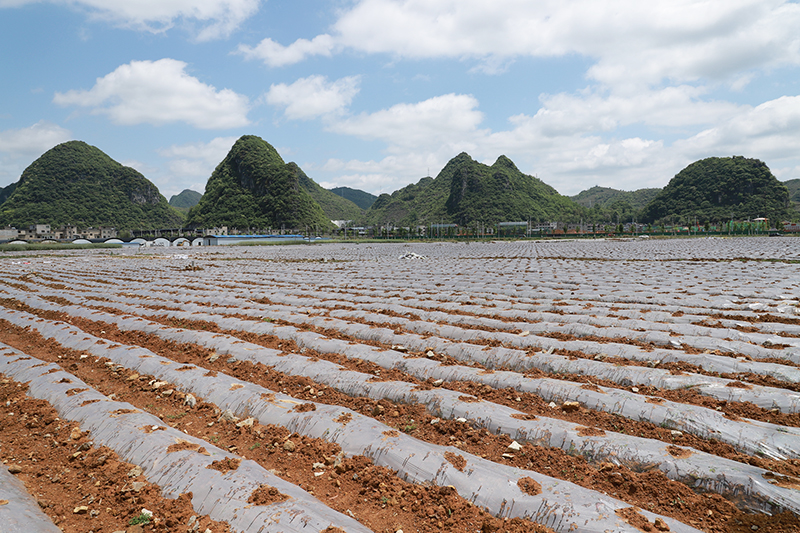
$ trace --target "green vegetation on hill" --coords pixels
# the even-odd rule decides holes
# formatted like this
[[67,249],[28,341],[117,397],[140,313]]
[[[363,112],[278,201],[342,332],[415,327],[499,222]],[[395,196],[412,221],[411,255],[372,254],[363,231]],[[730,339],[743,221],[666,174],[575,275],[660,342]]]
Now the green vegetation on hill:
[[9,198],[16,188],[17,184],[16,182],[9,185],[4,188],[0,188],[0,206]]
[[196,191],[190,189],[186,189],[177,195],[173,195],[169,200],[169,204],[173,207],[182,211],[184,210],[187,212],[192,207],[198,204],[202,195],[202,194]]
[[637,217],[639,211],[645,207],[661,190],[657,188],[649,188],[632,191],[624,191],[611,188],[595,186],[569,198],[588,209],[588,220],[593,222],[610,221],[627,221]]
[[242,136],[234,145],[225,158],[215,169],[207,182],[205,193],[198,204],[190,210],[186,223],[193,227],[209,227],[225,225],[243,230],[302,229],[308,226],[327,230],[333,226],[321,207],[301,185],[300,169],[294,164],[286,164],[275,149],[261,138],[254,136]]
[[365,211],[370,208],[377,198],[375,195],[361,190],[348,187],[337,187],[329,190],[330,192],[349,200],[354,203],[360,208]]
[[419,224],[438,222],[450,222],[444,219],[445,212],[444,205],[447,199],[447,185],[444,180],[437,181],[430,177],[424,177],[416,184],[411,184],[391,194],[381,194],[361,219],[361,223],[367,225],[391,222],[397,225],[408,226]]
[[790,201],[800,203],[800,177],[795,179],[788,180],[783,183],[787,188],[789,192]]
[[123,166],[97,148],[80,141],[70,141],[52,148],[31,164],[23,173],[12,194],[0,207],[0,225],[24,227],[34,224],[49,224],[54,227],[69,224],[80,226],[112,226],[118,229],[181,227],[183,216],[170,207],[155,185],[133,168]]
[[569,197],[574,201],[579,204],[589,208],[599,207],[604,208],[623,202],[628,204],[632,209],[637,210],[641,209],[647,205],[658,193],[662,189],[656,188],[650,188],[640,189],[633,191],[624,191],[606,187],[595,186],[581,192],[577,195]]
[[701,223],[725,221],[731,219],[749,219],[759,217],[767,217],[774,223],[791,217],[788,191],[785,185],[778,181],[762,161],[738,156],[728,157],[713,157],[694,162],[679,172],[669,183],[643,210],[641,217],[644,222],[664,222],[687,223],[696,220]]
[[386,194],[379,196],[362,220],[369,225],[388,222],[401,226],[437,223],[454,223],[464,226],[479,224],[494,224],[505,221],[550,220],[571,221],[579,219],[586,210],[538,179],[520,172],[511,160],[501,155],[491,167],[475,161],[466,153],[461,153],[450,161],[435,179],[427,177],[390,195]]
[[300,186],[308,192],[320,206],[327,217],[331,220],[354,220],[363,215],[363,210],[353,202],[322,187],[310,178],[294,163],[289,164],[296,166],[299,177]]

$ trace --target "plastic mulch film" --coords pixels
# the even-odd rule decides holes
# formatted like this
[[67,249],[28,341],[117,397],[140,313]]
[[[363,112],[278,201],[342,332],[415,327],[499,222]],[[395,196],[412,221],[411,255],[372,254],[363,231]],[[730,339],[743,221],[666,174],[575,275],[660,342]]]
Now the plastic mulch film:
[[[674,337],[665,332],[641,331],[618,327],[596,327],[583,324],[560,324],[548,322],[529,323],[509,322],[464,316],[458,316],[440,312],[416,312],[421,320],[412,320],[361,311],[332,310],[329,314],[331,318],[356,319],[374,323],[395,324],[419,333],[443,335],[436,323],[468,324],[486,328],[509,329],[524,333],[489,332],[472,329],[455,329],[455,335],[447,337],[457,340],[497,340],[507,345],[529,349],[548,350],[563,349],[603,357],[624,357],[631,360],[653,363],[686,362],[702,367],[705,371],[730,373],[751,372],[790,382],[800,382],[800,368],[768,362],[749,361],[749,356],[757,359],[782,357],[792,361],[791,355],[784,350],[774,350],[743,342],[734,347],[730,341],[709,337],[690,337],[680,332],[683,327],[690,328],[694,326],[676,325],[673,329],[681,337]],[[605,337],[613,339],[629,339],[638,343],[659,345],[680,348],[684,346],[707,351],[701,354],[690,354],[674,349],[653,348],[643,349],[631,344],[617,342],[599,343],[579,340],[563,341],[537,335],[545,333],[558,333],[580,337],[588,336]],[[763,341],[776,344],[795,341],[777,336],[770,336]],[[385,305],[386,310],[401,313],[413,312],[399,306],[395,309]],[[725,352],[737,355],[732,357],[717,354]]]
[[[208,468],[214,460],[237,457],[204,441],[163,425],[161,420],[126,403],[110,400],[55,364],[47,364],[9,347],[0,344],[0,372],[18,381],[28,382],[30,396],[48,401],[63,418],[78,422],[82,430],[90,431],[95,442],[109,447],[127,462],[140,466],[150,481],[160,486],[165,496],[174,498],[190,491],[195,511],[229,523],[234,531],[248,532],[263,531],[293,533],[320,531],[332,526],[349,531],[365,533],[369,531],[353,519],[332,510],[301,489],[273,475],[253,461],[242,460],[237,470],[224,473]],[[247,504],[249,496],[262,485],[270,485],[289,498],[284,501],[263,506]],[[180,451],[170,451],[170,447],[179,444]]]
[[[97,344],[98,339],[66,324],[44,321],[28,315],[27,324],[65,346],[103,356],[141,374],[155,376],[239,416],[252,416],[264,424],[282,425],[291,431],[337,443],[347,455],[365,454],[377,464],[397,470],[400,477],[412,482],[430,482],[441,486],[452,485],[462,497],[500,517],[523,517],[563,532],[639,532],[614,513],[630,506],[597,492],[539,474],[492,462],[470,455],[456,448],[433,445],[413,438],[348,409],[316,403],[313,410],[294,408],[305,402],[226,375],[208,376],[206,370],[199,367],[190,368],[160,357],[145,349],[117,344]],[[697,530],[674,520],[642,511],[650,521],[660,518],[675,532],[693,532]],[[524,492],[518,483],[526,476],[540,485],[542,491],[535,495]],[[1,309],[3,318],[19,323],[25,314]],[[82,401],[91,398],[76,395],[66,400],[74,409],[76,396]],[[49,387],[57,374],[42,378]],[[90,404],[98,409],[112,401]],[[95,438],[114,449],[98,434]],[[146,446],[139,445],[135,448],[142,453]],[[159,483],[159,479],[149,475],[151,481]],[[206,449],[210,449],[206,443],[197,439]],[[199,486],[194,494],[203,493]]]
[[696,489],[719,492],[744,509],[773,512],[777,509],[800,511],[797,492],[768,482],[764,476],[767,471],[693,450],[670,446],[662,442],[609,432],[599,436],[582,435],[587,429],[562,420],[540,417],[535,420],[525,420],[521,412],[488,402],[462,401],[459,393],[443,389],[425,391],[403,382],[371,382],[372,375],[349,371],[329,362],[312,360],[299,355],[283,356],[278,352],[220,334],[167,327],[138,318],[124,317],[73,307],[60,308],[74,315],[117,324],[122,330],[146,331],[176,342],[191,342],[213,349],[222,354],[265,364],[290,375],[302,375],[351,395],[390,399],[397,402],[420,403],[442,418],[465,418],[471,425],[509,434],[514,439],[547,446],[558,446],[568,452],[595,462],[608,461],[641,471],[651,469],[655,464],[670,477],[688,484]]
[[[636,366],[622,366],[591,359],[573,359],[551,353],[557,348],[579,351],[598,351],[598,357],[610,356],[636,360],[636,355],[649,353],[634,346],[619,344],[598,344],[581,341],[558,342],[547,338],[549,347],[545,353],[529,353],[525,350],[474,344],[468,341],[487,340],[499,343],[530,338],[512,334],[471,330],[467,332],[456,327],[432,325],[419,327],[419,334],[395,334],[393,330],[339,320],[334,318],[314,317],[284,311],[270,313],[271,317],[291,322],[338,330],[343,333],[364,340],[380,342],[391,345],[402,345],[411,350],[420,351],[429,348],[464,362],[477,362],[489,368],[503,367],[521,371],[535,368],[550,373],[563,373],[594,376],[628,386],[650,386],[669,389],[691,388],[702,394],[726,401],[748,401],[766,409],[776,409],[789,413],[800,412],[800,393],[765,386],[749,385],[742,387],[730,386],[734,380],[696,374],[675,375],[664,369]],[[793,375],[795,368],[765,363]],[[735,360],[728,357],[726,363],[733,364]],[[737,371],[735,366],[724,371]],[[535,347],[537,339],[530,341]],[[246,315],[247,310],[238,310]]]
[[434,415],[449,419],[461,418],[474,427],[483,427],[494,433],[504,433],[516,440],[544,446],[559,447],[570,454],[583,457],[592,463],[609,462],[626,466],[636,471],[648,471],[656,464],[668,477],[685,483],[694,489],[720,493],[744,510],[773,513],[788,510],[800,515],[800,492],[767,481],[782,476],[751,466],[692,449],[673,446],[663,442],[624,434],[600,431],[555,418],[537,417],[531,421],[524,413],[504,406],[467,397],[461,393],[445,389],[422,390],[410,383],[393,381],[373,382],[374,375],[348,370],[328,361],[312,359],[301,355],[284,356],[280,351],[266,348],[222,334],[169,327],[140,318],[125,317],[69,306],[59,308],[72,315],[115,324],[122,330],[147,332],[175,342],[199,344],[220,354],[269,366],[288,375],[307,377],[351,396],[362,396],[402,403],[425,405]]
[[[392,350],[383,350],[369,345],[354,345],[346,341],[331,339],[315,333],[300,331],[290,326],[279,326],[265,322],[248,321],[201,313],[205,309],[188,303],[183,307],[192,312],[159,310],[139,308],[137,312],[146,315],[163,315],[181,319],[210,321],[226,329],[273,335],[296,342],[298,346],[316,350],[322,353],[336,353],[373,362],[383,367],[401,370],[423,380],[430,378],[451,381],[473,381],[499,388],[511,387],[523,392],[535,393],[549,401],[578,401],[587,408],[604,411],[689,433],[708,439],[712,438],[728,444],[745,453],[781,460],[800,458],[800,430],[754,420],[737,421],[726,418],[723,413],[697,406],[656,399],[619,389],[600,387],[595,390],[583,388],[581,384],[548,378],[528,378],[516,372],[500,371],[493,372],[457,365],[442,365],[435,361],[423,358],[408,358],[407,354]],[[720,388],[737,394],[736,398],[757,398],[758,388],[750,390],[724,386]],[[417,336],[396,335],[389,330],[379,330],[379,334],[392,335],[391,339],[409,346]],[[448,343],[437,343],[437,339],[429,338],[423,340],[437,352],[447,353]],[[289,317],[320,324],[324,323],[324,318],[285,314]],[[76,312],[88,317],[95,311],[75,307]],[[356,327],[369,328],[360,324],[354,324],[345,331],[351,331]],[[572,363],[595,363],[594,361],[580,360]],[[480,346],[469,345],[479,354]],[[27,302],[34,304],[37,300],[31,297]],[[53,305],[39,301],[38,306]],[[624,370],[637,367],[616,367]]]
[[0,521],[2,533],[61,533],[61,529],[56,526],[41,510],[37,502],[27,491],[23,483],[8,471],[5,466],[0,465]]
[[[681,334],[680,344],[691,344],[697,336],[704,342],[709,338],[716,339],[713,350],[723,352],[738,353],[735,346],[729,345],[724,341],[736,341],[751,344],[787,344],[800,348],[800,342],[775,334],[781,332],[800,335],[800,325],[765,323],[764,332],[749,332],[755,324],[697,315],[683,315],[674,318],[673,314],[644,309],[615,309],[615,317],[603,316],[603,308],[568,305],[559,306],[560,313],[535,310],[532,306],[519,304],[514,307],[487,308],[464,301],[452,302],[444,295],[438,295],[439,301],[421,300],[412,296],[383,298],[379,304],[364,300],[354,295],[325,291],[315,291],[314,295],[319,301],[314,304],[322,308],[333,308],[345,303],[359,311],[391,311],[400,315],[411,313],[423,320],[495,328],[499,330],[528,330],[532,333],[560,328],[563,333],[579,336],[588,335],[634,339],[666,346],[674,346],[675,337],[670,334]],[[301,290],[291,288],[280,291],[261,292],[275,303],[283,303],[294,294],[304,294]],[[501,317],[508,320],[499,320],[492,317]]]
[[[363,340],[403,346],[416,352],[430,349],[464,362],[477,362],[489,368],[503,367],[519,371],[535,368],[550,373],[562,373],[594,376],[627,386],[652,386],[657,388],[678,389],[691,388],[701,394],[725,401],[750,402],[764,409],[776,409],[786,413],[800,412],[800,393],[758,385],[743,385],[733,380],[698,374],[684,373],[676,375],[667,370],[647,367],[618,365],[590,359],[573,359],[551,353],[556,348],[597,352],[599,357],[611,356],[635,359],[639,356],[656,364],[662,362],[656,358],[660,350],[646,351],[635,346],[619,344],[601,344],[578,341],[562,342],[544,338],[549,349],[544,353],[529,353],[523,350],[503,347],[490,347],[463,341],[485,338],[496,342],[511,343],[529,338],[507,333],[486,332],[417,322],[417,327],[427,334],[396,334],[391,330],[358,323],[351,323],[336,318],[310,317],[300,312],[287,311],[285,306],[267,306],[251,304],[251,308],[233,307],[235,298],[226,297],[205,297],[195,294],[194,299],[212,301],[219,307],[212,307],[190,303],[185,297],[175,296],[185,302],[182,309],[195,313],[248,314],[255,317],[265,314],[291,323],[312,325],[336,330]],[[744,362],[733,358],[710,355],[692,356],[694,364],[714,363],[718,371],[733,372],[763,372],[788,381],[796,380],[798,370],[793,367],[771,363]],[[668,361],[670,357],[683,361],[690,358],[672,356],[675,351],[661,350]],[[136,310],[140,314],[157,314],[147,310]],[[393,320],[382,315],[384,322]],[[532,345],[536,346],[537,340],[531,340]],[[16,297],[24,300],[24,295]],[[115,305],[109,301],[105,305]]]
[[[675,350],[656,349],[648,351],[632,345],[609,343],[600,344],[584,341],[559,341],[547,338],[477,330],[471,330],[416,321],[379,315],[376,319],[384,322],[399,321],[408,329],[417,329],[419,334],[396,335],[392,330],[330,318],[305,316],[302,311],[312,312],[313,307],[288,309],[284,306],[267,306],[250,303],[250,308],[242,308],[236,298],[193,294],[192,300],[232,306],[211,308],[191,303],[185,295],[173,295],[177,299],[187,302],[182,308],[190,311],[258,315],[265,314],[292,323],[305,324],[334,329],[361,339],[392,344],[401,344],[410,349],[423,350],[428,347],[462,361],[474,361],[490,368],[502,367],[522,371],[534,368],[551,373],[570,373],[595,376],[624,385],[647,386],[670,389],[694,388],[698,393],[726,401],[747,401],[765,409],[778,409],[782,412],[800,412],[800,393],[756,385],[738,386],[733,380],[698,374],[675,375],[667,370],[647,367],[621,366],[590,359],[575,360],[550,353],[557,348],[595,354],[599,359],[610,356],[649,362],[656,366],[662,362],[683,361],[699,365],[715,372],[750,372],[761,373],[788,381],[797,381],[799,370],[794,367],[772,363],[749,362],[734,358],[710,354],[690,355],[677,355]],[[486,340],[510,345],[519,344],[532,348],[546,348],[546,353],[529,353],[525,350],[501,347],[489,347],[468,342]],[[305,299],[306,304],[314,303],[312,299]]]
[[[707,366],[694,360],[691,354],[677,353],[673,350],[630,350],[631,345],[623,343],[627,348],[620,348],[612,342],[601,344],[579,341],[565,342],[535,335],[543,333],[558,333],[579,337],[591,336],[631,340],[641,343],[676,348],[687,346],[695,349],[734,354],[756,359],[783,358],[796,363],[800,361],[800,343],[791,338],[774,335],[742,332],[736,329],[708,327],[685,324],[660,325],[644,320],[622,322],[613,318],[568,316],[551,313],[523,313],[517,310],[512,314],[516,318],[527,318],[528,321],[513,322],[487,318],[407,307],[412,304],[427,305],[420,301],[388,298],[378,304],[356,303],[357,311],[333,311],[331,316],[364,318],[385,323],[394,322],[421,328],[435,328],[435,323],[448,323],[454,325],[476,325],[485,329],[528,331],[532,336],[526,338],[504,337],[502,341],[517,346],[544,349],[554,347],[582,351],[589,354],[619,355],[613,351],[622,349],[629,358],[655,361],[684,360],[698,364],[710,371],[719,372],[742,371],[747,370],[730,370],[725,361],[726,357],[705,357]],[[294,306],[301,305],[323,307],[335,307],[341,294],[316,294],[314,298],[298,298],[284,293],[270,292],[257,295],[253,298],[265,297],[274,303]],[[366,312],[371,310],[392,311],[400,315],[411,313],[419,318],[415,321],[383,314],[369,316]],[[467,305],[456,308],[459,313],[487,314],[486,309]],[[791,378],[776,375],[777,379],[800,382],[800,371],[792,367]],[[467,330],[471,334],[492,336],[492,332]],[[770,345],[784,345],[783,349],[772,349]],[[713,366],[718,358],[720,367]],[[428,334],[437,332],[419,330]],[[663,331],[653,330],[653,325]]]

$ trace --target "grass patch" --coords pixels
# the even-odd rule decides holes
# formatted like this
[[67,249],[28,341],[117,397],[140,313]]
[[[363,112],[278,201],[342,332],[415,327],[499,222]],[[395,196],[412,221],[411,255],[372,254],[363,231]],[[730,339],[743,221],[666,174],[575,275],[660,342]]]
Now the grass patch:
[[129,525],[144,525],[150,523],[150,515],[145,513],[141,513],[133,517],[129,521]]

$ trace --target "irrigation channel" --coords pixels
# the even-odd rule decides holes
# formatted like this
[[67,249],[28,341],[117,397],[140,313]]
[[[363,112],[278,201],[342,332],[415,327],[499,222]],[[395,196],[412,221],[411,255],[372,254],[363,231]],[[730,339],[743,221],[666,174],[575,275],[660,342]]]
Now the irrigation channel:
[[797,531],[800,521],[800,239],[736,238],[730,239],[460,243],[333,244],[134,251],[10,253],[0,259],[0,459],[0,521],[12,531],[281,531],[291,532],[530,531],[584,532],[689,531]]

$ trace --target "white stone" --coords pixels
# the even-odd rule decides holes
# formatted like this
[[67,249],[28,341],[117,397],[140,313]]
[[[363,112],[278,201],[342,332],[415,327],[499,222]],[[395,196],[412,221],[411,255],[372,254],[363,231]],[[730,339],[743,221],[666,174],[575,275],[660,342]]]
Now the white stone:
[[253,417],[249,417],[237,423],[236,427],[242,428],[240,427],[251,427],[254,425],[254,421],[255,421]]

